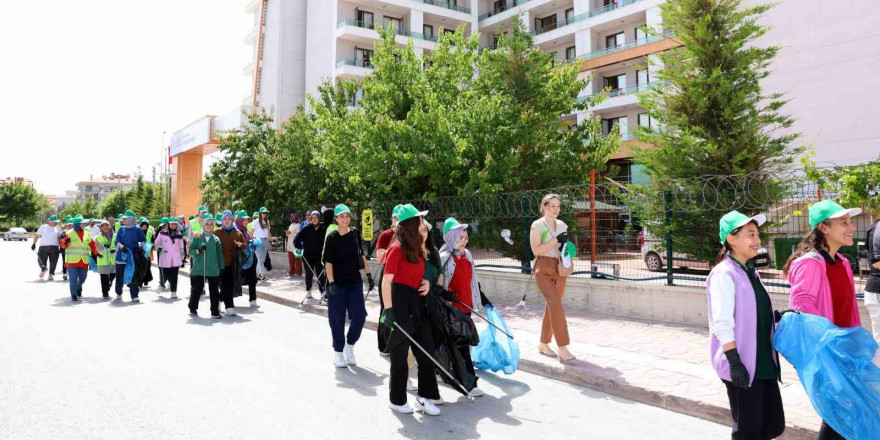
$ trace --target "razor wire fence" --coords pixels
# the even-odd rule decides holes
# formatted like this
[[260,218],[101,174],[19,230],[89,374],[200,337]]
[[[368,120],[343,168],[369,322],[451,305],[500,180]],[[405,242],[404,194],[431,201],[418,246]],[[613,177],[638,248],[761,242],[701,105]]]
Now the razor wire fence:
[[[345,201],[351,209],[358,228],[365,209],[373,214],[373,241],[366,246],[370,255],[380,232],[390,227],[392,207],[401,203],[411,203],[421,210],[428,210],[427,220],[433,225],[432,234],[438,247],[443,244],[442,230],[445,219],[451,217],[469,225],[470,241],[468,247],[475,258],[477,269],[530,274],[534,258],[529,243],[529,232],[533,221],[540,218],[540,202],[546,194],[558,194],[561,204],[560,219],[568,224],[570,240],[576,248],[574,276],[663,285],[703,287],[716,253],[721,247],[718,226],[719,217],[734,208],[748,215],[765,214],[769,220],[761,229],[762,246],[754,261],[769,292],[788,293],[789,283],[781,270],[794,249],[809,231],[808,208],[814,202],[835,196],[834,190],[823,190],[800,174],[775,175],[757,173],[748,175],[706,176],[690,179],[655,181],[649,186],[628,185],[603,177],[590,184],[492,194],[440,197],[435,200],[383,201]],[[865,234],[875,219],[867,212],[856,219],[855,245],[839,250],[850,262],[856,275],[857,292],[863,290],[868,268],[864,250]],[[336,203],[323,203],[332,208]]]

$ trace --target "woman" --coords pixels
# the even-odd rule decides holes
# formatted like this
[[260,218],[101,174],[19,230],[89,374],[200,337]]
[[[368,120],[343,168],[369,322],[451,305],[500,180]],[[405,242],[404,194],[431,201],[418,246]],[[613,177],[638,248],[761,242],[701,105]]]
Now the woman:
[[[141,217],[138,221],[140,228],[143,232],[145,237],[145,242],[152,246],[154,242],[154,229],[150,226],[149,221],[146,217]],[[151,264],[147,267],[146,274],[142,281],[142,287],[147,287],[149,283],[153,280],[152,271],[152,266]],[[151,247],[147,259],[148,265],[152,260],[153,251]]]
[[197,315],[200,296],[204,291],[204,285],[207,280],[209,287],[210,309],[211,317],[215,319],[223,318],[219,311],[220,294],[219,289],[219,277],[225,263],[222,246],[219,239],[213,234],[214,228],[214,219],[210,213],[204,213],[200,230],[193,233],[190,245],[190,251],[192,266],[190,274],[191,292],[188,305],[191,315]]
[[[567,278],[559,274],[558,267],[561,256],[561,249],[568,240],[567,225],[558,219],[560,208],[559,195],[549,194],[542,199],[540,209],[542,217],[532,223],[530,231],[530,244],[532,252],[536,257],[534,268],[535,281],[546,303],[543,318],[539,347],[539,354],[557,358],[562,363],[576,359],[568,349],[570,341],[562,300]],[[557,343],[558,354],[548,346],[554,335]]]
[[412,413],[413,409],[407,402],[406,390],[408,375],[407,355],[410,347],[410,340],[401,334],[403,330],[423,348],[412,349],[420,366],[418,370],[418,395],[415,402],[415,408],[429,415],[439,415],[440,411],[435,404],[441,402],[434,369],[429,367],[434,364],[421,349],[434,353],[432,330],[427,315],[423,313],[420,298],[428,294],[431,284],[423,278],[425,270],[424,241],[419,228],[427,211],[420,212],[410,203],[401,208],[398,218],[397,242],[390,246],[386,255],[382,292],[385,310],[380,323],[393,330],[387,345],[390,355],[390,409],[402,413]]
[[[323,261],[327,272],[328,288],[328,319],[330,324],[334,354],[334,365],[338,368],[343,368],[347,365],[357,365],[353,349],[354,344],[359,340],[367,314],[364,302],[364,290],[360,272],[362,267],[370,267],[363,253],[361,240],[356,229],[351,228],[351,211],[345,204],[335,206],[334,213],[339,228],[327,235]],[[350,322],[347,336],[345,332],[346,313]],[[372,285],[371,275],[367,275],[371,285]]]
[[[122,290],[124,283],[126,265],[131,264],[135,266],[132,270],[137,274],[137,267],[135,253],[141,252],[146,241],[146,236],[142,228],[137,227],[137,219],[135,213],[128,209],[124,215],[124,226],[120,227],[116,237],[116,244],[118,251],[116,254],[116,268],[117,278],[115,286],[115,292],[119,301],[122,297]],[[130,289],[131,302],[139,302],[139,296],[140,282],[134,278],[128,285]]]
[[105,220],[101,220],[99,226],[99,235],[92,237],[100,256],[96,258],[97,271],[100,277],[103,298],[108,299],[111,286],[116,276],[115,253],[116,255],[116,236],[110,224]]
[[313,279],[317,278],[318,289],[322,297],[325,289],[325,274],[321,265],[322,249],[326,232],[326,228],[320,224],[320,213],[317,211],[312,211],[309,215],[309,225],[301,230],[293,239],[295,248],[303,250],[303,259],[305,263],[305,283],[308,297],[312,296]]
[[[472,310],[477,311],[481,305],[486,306],[489,302],[480,290],[473,257],[466,248],[468,241],[467,224],[460,224],[455,218],[448,218],[444,223],[443,233],[445,242],[440,253],[441,264],[443,268],[444,289],[456,296],[448,298],[454,306],[470,317]],[[459,350],[470,374],[475,375],[474,369],[469,346],[461,346]],[[469,392],[476,397],[484,395],[483,391],[475,385]]]
[[[156,246],[156,242],[160,234],[167,228],[168,217],[161,217],[159,226],[155,230],[152,239],[151,243],[156,253],[157,263],[161,259],[163,250],[160,247]],[[164,290],[166,287],[166,279],[165,274],[160,265],[159,267],[159,284],[160,290]]]
[[89,266],[89,256],[97,257],[97,249],[88,230],[88,220],[83,219],[81,215],[77,215],[73,220],[73,229],[69,230],[61,241],[61,248],[65,250],[65,264],[68,268],[69,280],[69,288],[72,301],[77,302],[82,295],[82,287],[87,277]]
[[237,213],[235,223],[238,230],[243,236],[247,246],[244,250],[245,254],[245,260],[242,266],[241,274],[244,281],[248,286],[249,301],[251,308],[260,308],[257,303],[256,284],[257,283],[256,260],[255,254],[259,241],[255,242],[247,229],[247,223],[248,217],[245,210],[241,210]]
[[722,245],[713,268],[707,279],[707,292],[709,305],[710,343],[711,358],[714,368],[726,387],[733,421],[732,439],[772,439],[781,435],[785,427],[784,411],[777,381],[780,377],[778,355],[772,346],[775,329],[771,300],[752,261],[757,256],[760,245],[759,227],[767,221],[764,215],[748,217],[736,211],[732,211],[721,218],[719,235]]
[[[381,317],[384,310],[384,306],[382,290],[382,274],[384,270],[385,256],[387,250],[394,241],[397,228],[398,216],[399,212],[403,205],[398,204],[392,209],[391,223],[391,227],[378,235],[376,246],[376,255],[380,265],[379,285],[380,315]],[[380,326],[377,330],[377,336],[378,348],[381,355],[388,356],[386,346],[390,333],[388,328],[384,326]]]
[[164,275],[164,280],[168,282],[171,291],[170,298],[177,298],[178,272],[182,264],[182,247],[184,247],[184,242],[183,237],[179,230],[179,225],[177,217],[169,217],[164,228],[159,233],[155,243],[158,254],[158,265],[161,271]]
[[271,248],[271,235],[270,224],[268,218],[269,211],[265,207],[261,207],[259,211],[259,218],[255,219],[253,223],[253,237],[261,239],[261,245],[257,250],[257,257],[258,261],[257,270],[258,277],[261,281],[266,279],[267,271],[264,265],[269,251]]
[[290,276],[302,276],[302,264],[301,260],[295,257],[294,253],[296,250],[294,243],[294,239],[301,229],[300,221],[300,217],[298,213],[292,213],[290,216],[291,223],[286,232],[287,238],[287,244],[286,248],[287,252],[289,269],[288,274]]
[[[852,218],[862,213],[860,208],[845,209],[831,200],[824,200],[813,205],[809,210],[809,219],[812,230],[800,243],[783,268],[783,273],[788,276],[791,287],[789,308],[802,312],[825,317],[835,325],[844,328],[862,326],[856,297],[853,273],[848,259],[837,251],[841,248],[853,245],[853,236],[855,225]],[[823,422],[818,439],[838,439],[843,438],[828,425]]]
[[238,252],[248,246],[243,235],[236,228],[233,222],[233,213],[229,210],[225,210],[222,214],[222,223],[220,228],[214,230],[213,234],[219,238],[222,245],[222,249],[224,261],[224,267],[220,273],[220,291],[227,316],[236,316],[237,313],[234,307],[234,292],[236,288],[237,271],[241,269],[237,266]]

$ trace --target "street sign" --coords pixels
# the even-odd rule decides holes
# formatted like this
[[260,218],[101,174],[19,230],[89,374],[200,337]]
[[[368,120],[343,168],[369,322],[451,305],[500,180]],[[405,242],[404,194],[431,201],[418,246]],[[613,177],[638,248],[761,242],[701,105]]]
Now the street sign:
[[367,242],[372,241],[373,237],[373,214],[372,210],[367,209],[362,211],[362,239]]

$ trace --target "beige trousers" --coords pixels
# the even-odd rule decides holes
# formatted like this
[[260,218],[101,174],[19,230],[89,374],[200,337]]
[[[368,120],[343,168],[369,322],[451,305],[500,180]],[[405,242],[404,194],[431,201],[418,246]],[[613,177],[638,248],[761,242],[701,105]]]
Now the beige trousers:
[[542,325],[540,341],[548,344],[554,336],[558,346],[567,346],[570,342],[565,313],[561,302],[563,297],[567,277],[559,276],[557,268],[558,258],[538,256],[536,260],[535,267],[535,281],[546,302]]

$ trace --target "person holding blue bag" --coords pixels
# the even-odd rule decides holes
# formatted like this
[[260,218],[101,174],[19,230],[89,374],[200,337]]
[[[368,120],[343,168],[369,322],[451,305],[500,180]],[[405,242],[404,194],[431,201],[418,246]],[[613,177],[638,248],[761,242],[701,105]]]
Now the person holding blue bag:
[[117,300],[121,300],[122,296],[123,285],[128,283],[130,290],[131,302],[139,302],[139,298],[140,280],[133,280],[137,283],[131,281],[137,271],[135,253],[141,251],[146,241],[146,236],[143,230],[137,224],[137,217],[135,213],[127,209],[123,217],[124,221],[124,226],[119,229],[116,236],[116,246],[118,250],[116,254],[116,270],[117,278],[115,288]]
[[108,299],[110,290],[113,282],[116,276],[116,268],[115,259],[117,250],[116,247],[116,236],[109,222],[105,220],[101,220],[99,224],[99,235],[93,236],[93,240],[99,253],[96,259],[96,268],[101,280],[102,295],[104,299]]
[[73,229],[69,230],[61,241],[61,246],[65,251],[65,263],[67,267],[69,276],[69,285],[71,300],[77,302],[82,295],[82,287],[87,277],[89,266],[89,258],[99,254],[92,239],[87,227],[88,220],[84,220],[81,215],[77,215],[73,220]]
[[781,435],[785,428],[784,412],[778,382],[781,376],[778,355],[773,347],[775,316],[770,298],[752,261],[757,256],[760,245],[759,227],[765,223],[766,217],[761,214],[749,217],[737,211],[730,211],[719,222],[721,247],[714,266],[707,279],[708,314],[710,329],[710,348],[712,365],[727,389],[733,423],[732,439],[772,439]]
[[256,251],[262,246],[262,240],[253,238],[247,229],[247,222],[248,218],[246,210],[240,210],[236,212],[235,225],[244,238],[248,245],[242,250],[242,254],[244,261],[241,266],[241,273],[243,280],[248,285],[249,301],[251,308],[259,308],[257,302],[256,283],[257,285]]

